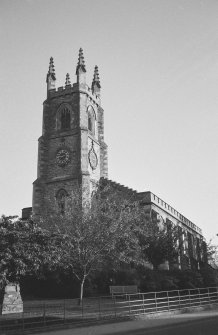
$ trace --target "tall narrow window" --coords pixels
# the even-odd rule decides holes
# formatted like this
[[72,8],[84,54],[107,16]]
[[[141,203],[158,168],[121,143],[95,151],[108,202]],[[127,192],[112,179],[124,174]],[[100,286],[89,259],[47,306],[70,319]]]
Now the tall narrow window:
[[62,189],[58,191],[56,197],[59,209],[61,214],[63,215],[65,212],[66,208],[66,204],[67,192],[63,189]]
[[88,117],[88,130],[92,132],[92,118],[89,112]]
[[158,217],[158,213],[152,209],[151,214],[151,218],[153,223],[157,223]]
[[61,129],[70,129],[70,122],[71,120],[70,115],[70,111],[66,108],[64,108],[61,112]]
[[95,135],[95,134],[96,118],[95,113],[92,107],[90,105],[88,108],[88,130],[93,134],[91,135]]

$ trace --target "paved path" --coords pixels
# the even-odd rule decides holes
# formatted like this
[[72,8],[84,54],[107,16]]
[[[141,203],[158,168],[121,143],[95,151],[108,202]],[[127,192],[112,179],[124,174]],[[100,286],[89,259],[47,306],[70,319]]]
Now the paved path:
[[165,316],[164,315],[148,319],[142,319],[131,321],[124,321],[107,324],[101,324],[79,328],[75,328],[64,330],[45,332],[39,333],[42,335],[112,335],[110,334],[119,335],[151,335],[181,335],[218,335],[218,310],[213,311],[205,311],[188,314],[184,314]]

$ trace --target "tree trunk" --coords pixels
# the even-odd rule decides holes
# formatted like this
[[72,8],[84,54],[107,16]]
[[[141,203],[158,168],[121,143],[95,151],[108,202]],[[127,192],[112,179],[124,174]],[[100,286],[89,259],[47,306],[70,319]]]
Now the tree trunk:
[[83,304],[82,303],[83,297],[83,292],[84,286],[85,278],[84,276],[80,284],[80,294],[79,305]]

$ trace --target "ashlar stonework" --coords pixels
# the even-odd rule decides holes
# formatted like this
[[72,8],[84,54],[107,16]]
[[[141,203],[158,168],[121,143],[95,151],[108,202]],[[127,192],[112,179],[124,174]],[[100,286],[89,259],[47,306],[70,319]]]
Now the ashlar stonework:
[[76,83],[71,84],[69,72],[66,76],[65,86],[56,89],[56,77],[53,58],[50,58],[49,68],[46,80],[47,86],[47,97],[43,104],[43,117],[42,134],[38,141],[38,157],[37,178],[33,184],[33,200],[32,207],[24,208],[22,214],[23,219],[27,219],[31,213],[36,217],[42,215],[46,211],[52,212],[59,211],[64,214],[66,197],[70,197],[74,190],[79,188],[89,200],[101,181],[103,183],[110,183],[116,193],[118,190],[123,197],[130,193],[134,200],[142,203],[145,211],[153,223],[170,224],[177,225],[181,231],[181,244],[183,245],[177,266],[181,268],[199,268],[206,260],[206,246],[201,229],[160,198],[151,192],[138,192],[108,179],[108,165],[107,146],[104,140],[104,111],[101,104],[101,88],[98,69],[95,65],[93,80],[90,88],[86,81],[86,68],[82,49],[80,49],[76,71]]

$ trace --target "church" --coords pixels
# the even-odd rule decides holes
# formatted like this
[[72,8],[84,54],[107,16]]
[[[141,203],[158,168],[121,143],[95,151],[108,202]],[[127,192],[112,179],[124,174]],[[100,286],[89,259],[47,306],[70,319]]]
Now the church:
[[22,218],[27,219],[31,215],[40,216],[44,210],[64,212],[66,197],[71,194],[73,189],[79,185],[86,192],[86,196],[91,197],[97,188],[100,181],[104,183],[109,183],[113,188],[123,192],[123,194],[132,193],[135,199],[143,204],[145,210],[154,224],[158,222],[165,223],[171,223],[180,227],[181,231],[182,245],[181,256],[178,261],[178,268],[183,269],[189,268],[198,269],[206,262],[206,245],[200,228],[159,197],[150,191],[138,192],[108,179],[108,166],[107,145],[104,140],[104,111],[101,104],[101,88],[98,69],[95,65],[91,87],[86,83],[86,67],[82,49],[80,49],[76,71],[76,83],[71,84],[69,74],[66,74],[65,86],[56,88],[56,77],[53,58],[50,58],[49,68],[46,79],[47,87],[47,97],[43,104],[43,115],[42,134],[38,140],[38,155],[37,178],[33,183],[33,196],[32,207],[22,209]]

